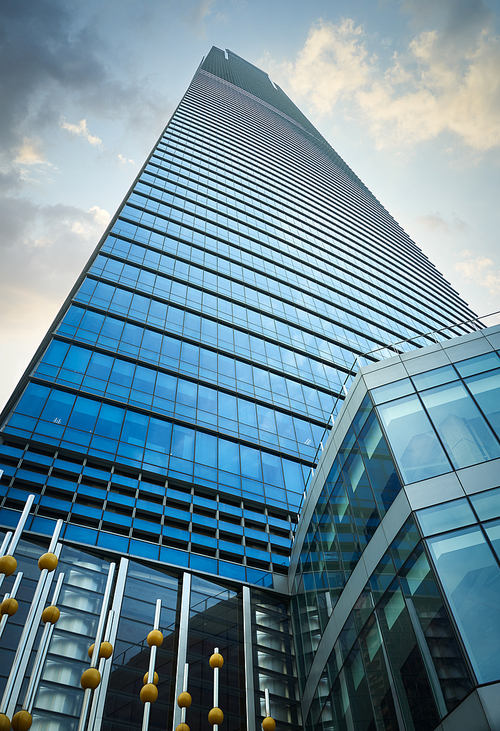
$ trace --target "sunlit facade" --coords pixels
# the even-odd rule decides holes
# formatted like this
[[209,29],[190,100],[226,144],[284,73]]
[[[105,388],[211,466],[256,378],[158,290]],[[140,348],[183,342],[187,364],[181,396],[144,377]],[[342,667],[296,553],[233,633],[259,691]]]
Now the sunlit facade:
[[[374,505],[364,503],[352,517],[358,533],[342,538],[346,556],[320,580],[297,559],[297,547],[309,531],[311,500],[336,438],[327,434],[335,420],[334,434],[348,411],[339,411],[360,364],[376,370],[395,352],[411,357],[427,346],[439,348],[457,336],[476,337],[474,314],[328,143],[266,74],[229,51],[210,50],[0,417],[0,527],[14,530],[29,494],[35,495],[15,554],[24,576],[19,586],[20,611],[5,624],[0,679],[7,689],[1,712],[21,710],[28,680],[14,684],[8,678],[39,572],[36,563],[55,531],[59,560],[61,617],[55,626],[33,706],[33,728],[95,731],[139,728],[144,707],[139,697],[151,652],[145,638],[154,625],[157,599],[162,601],[158,624],[165,638],[155,660],[160,680],[158,700],[150,706],[149,729],[176,728],[181,713],[174,700],[183,688],[183,666],[189,664],[189,689],[194,699],[186,720],[192,729],[201,727],[212,704],[212,672],[207,659],[217,646],[225,657],[219,697],[227,731],[259,728],[266,688],[270,694],[272,715],[282,729],[328,727],[322,687],[325,662],[319,674],[321,639],[362,552],[399,499],[402,484],[426,481],[461,467],[424,429],[411,447],[401,445],[400,421],[393,436],[392,396],[365,414],[386,436],[386,484],[373,488]],[[89,663],[87,649],[103,618],[114,652],[105,662],[84,726],[79,725],[86,701],[78,680]],[[483,429],[482,446],[468,444],[471,463],[496,459],[497,437]],[[397,728],[374,716],[374,727],[345,719],[346,729]],[[466,660],[461,670],[466,695],[476,683]],[[433,475],[413,457],[423,450],[432,454]],[[33,634],[26,638],[26,669],[39,639]],[[414,384],[397,409],[417,398]],[[435,717],[451,710],[446,693]],[[301,519],[289,569],[292,541],[301,509]],[[17,581],[14,573],[3,585],[9,592]],[[54,588],[47,579],[44,603]]]

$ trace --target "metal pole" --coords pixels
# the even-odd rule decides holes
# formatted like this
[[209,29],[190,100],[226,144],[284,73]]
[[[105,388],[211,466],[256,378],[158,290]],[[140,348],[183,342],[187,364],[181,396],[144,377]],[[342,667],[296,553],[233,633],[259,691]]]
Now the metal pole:
[[[23,576],[23,572],[19,572],[16,577],[15,581],[10,593],[5,593],[4,600],[8,598],[15,598],[21,581]],[[6,614],[2,616],[0,623],[0,638],[1,638],[9,617],[10,615]]]
[[[113,612],[108,640],[113,647],[116,641],[118,625],[120,616],[129,562],[127,558],[121,558],[114,592],[111,612]],[[94,694],[93,700],[89,717],[89,722],[88,727],[89,731],[100,731],[103,717],[105,699],[111,671],[111,663],[106,663],[101,677],[101,681]]]
[[[219,692],[219,667],[215,666],[214,669],[214,676],[213,699],[213,708],[218,708]],[[218,725],[214,723],[213,727],[214,731],[218,731]],[[219,649],[217,646],[214,650],[214,654],[219,654]]]
[[0,548],[0,557],[4,556],[5,554],[7,549],[7,545],[8,545],[13,534],[10,530],[9,532],[7,532],[3,540],[2,544]]
[[[2,544],[2,549],[4,552],[0,554],[1,556],[8,555],[14,556],[13,555],[17,546],[23,530],[35,497],[32,493],[28,497],[18,522],[18,524],[13,535],[11,531],[7,533]],[[2,585],[6,574],[0,574],[0,588]],[[11,538],[10,543],[8,543],[8,536]]]
[[[103,602],[97,630],[96,635],[93,653],[91,659],[90,668],[96,668],[98,662],[103,633],[111,592],[112,585],[116,564],[112,562],[109,567],[107,582],[103,598]],[[84,692],[84,696],[80,718],[78,727],[78,731],[83,731],[85,730],[92,692],[92,688],[86,688]]]
[[[102,680],[104,673],[106,661],[105,657],[100,659],[98,670],[101,678],[101,681],[95,690],[90,709],[88,720],[88,731],[92,730],[94,726],[96,717],[100,694],[103,692],[102,687]],[[113,609],[109,610],[108,618],[104,635],[104,642],[110,642],[115,613]]]
[[265,687],[265,709],[266,717],[270,717],[270,708],[269,689]]
[[[176,678],[175,693],[175,698],[178,698],[183,680],[183,669],[186,662],[187,654],[189,615],[190,604],[191,576],[188,572],[184,572],[182,586],[182,594],[180,615]],[[180,722],[181,710],[175,702],[174,706],[173,723],[173,731],[174,731]]]
[[[43,668],[55,625],[50,621],[45,623],[43,634],[35,660],[25,697],[23,705],[23,709],[31,713]],[[55,606],[58,600],[65,574],[61,573],[58,578],[51,604]]]
[[[45,568],[41,570],[39,579],[26,621],[19,642],[0,706],[4,713],[10,717],[15,709],[17,698],[35,638],[44,604],[54,573]],[[49,548],[49,553],[60,554],[61,546],[57,542],[62,526],[63,520],[58,520],[55,527]],[[11,545],[16,537],[14,534]]]
[[[155,665],[157,649],[157,645],[152,645],[151,648],[148,672],[147,680],[148,684],[153,683],[154,679]],[[149,725],[150,709],[151,703],[147,701],[144,705],[143,721],[142,726],[142,731],[148,731]],[[153,629],[158,631],[159,627],[161,610],[161,599],[158,599],[156,603],[154,625]]]
[[[17,547],[19,541],[35,497],[36,495],[30,494],[27,499],[16,528],[12,539],[7,552],[11,555],[13,555]],[[56,542],[59,535],[59,532],[57,535]]]
[[245,677],[246,715],[247,727],[247,731],[255,731],[255,698],[254,683],[253,660],[252,627],[251,600],[250,588],[247,586],[243,586],[242,596],[243,602],[243,629],[244,651]]
[[[189,665],[187,662],[184,667],[183,692],[187,692],[188,685],[188,681]],[[181,710],[181,723],[185,723],[186,720],[187,708],[185,705]]]

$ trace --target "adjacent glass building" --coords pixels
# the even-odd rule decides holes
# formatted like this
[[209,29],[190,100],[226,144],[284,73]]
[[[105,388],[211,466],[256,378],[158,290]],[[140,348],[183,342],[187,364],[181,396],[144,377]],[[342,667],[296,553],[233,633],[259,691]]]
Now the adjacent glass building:
[[[88,662],[86,650],[102,612],[113,609],[110,637],[115,648],[93,702],[88,731],[139,728],[143,714],[139,693],[150,654],[145,638],[154,620],[156,599],[162,599],[160,624],[165,640],[157,655],[160,695],[152,707],[149,729],[175,728],[180,718],[173,701],[182,688],[182,663],[190,663],[191,728],[200,728],[211,705],[210,654],[217,645],[227,660],[221,675],[221,701],[227,730],[259,727],[266,687],[271,693],[271,711],[281,728],[432,729],[480,684],[495,680],[495,663],[489,658],[481,671],[473,663],[440,572],[439,561],[448,551],[407,514],[387,551],[379,599],[394,608],[389,628],[382,627],[373,592],[360,614],[380,632],[367,651],[379,674],[374,692],[362,651],[353,659],[351,637],[359,645],[368,626],[356,613],[343,646],[329,628],[339,623],[338,607],[355,598],[350,587],[388,521],[408,485],[425,485],[500,456],[491,395],[482,396],[481,371],[463,372],[446,362],[445,375],[418,380],[406,372],[366,391],[359,413],[343,402],[360,364],[370,373],[392,373],[388,356],[426,361],[428,349],[449,353],[451,338],[485,339],[471,311],[365,186],[269,76],[231,52],[212,47],[0,417],[0,526],[14,527],[29,494],[36,496],[16,556],[23,571],[21,611],[8,621],[3,638],[6,656],[0,670],[5,684],[37,578],[36,560],[60,518],[63,524],[59,539],[62,615],[54,631],[35,702],[33,728],[76,730],[83,702],[77,679]],[[419,633],[420,657],[412,640],[420,605],[408,611],[408,560],[414,560],[422,591],[432,597],[456,663],[444,690]],[[389,667],[387,643],[397,619],[396,630],[412,654],[412,700],[398,701],[398,679]],[[341,427],[352,417],[348,442],[332,457]],[[464,497],[457,510],[471,510],[482,538],[477,509]],[[105,589],[110,564],[117,564],[108,604]],[[352,689],[344,680],[346,662],[356,663]],[[24,688],[19,688],[8,713],[22,706]],[[4,580],[9,592],[15,578]]]
[[311,730],[346,731],[398,730],[425,731],[496,730],[500,728],[500,652],[498,626],[500,619],[500,330],[497,326],[427,348],[398,355],[359,371],[323,453],[306,498],[293,548],[289,579],[304,727]]

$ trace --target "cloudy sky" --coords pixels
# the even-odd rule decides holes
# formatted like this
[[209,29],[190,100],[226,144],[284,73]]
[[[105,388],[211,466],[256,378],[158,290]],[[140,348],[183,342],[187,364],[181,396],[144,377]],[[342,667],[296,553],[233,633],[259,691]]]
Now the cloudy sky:
[[278,82],[480,316],[500,309],[499,183],[500,161],[500,7],[498,0],[228,0],[90,0],[2,0],[0,14],[0,408],[6,400],[103,231],[186,88],[202,58],[212,45],[230,49],[268,72]]

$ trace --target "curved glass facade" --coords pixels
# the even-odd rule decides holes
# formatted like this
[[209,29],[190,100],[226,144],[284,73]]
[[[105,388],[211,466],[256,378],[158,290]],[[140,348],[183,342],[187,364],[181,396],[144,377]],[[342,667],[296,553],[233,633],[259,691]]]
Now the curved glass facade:
[[[294,629],[306,729],[342,730],[405,729],[416,731],[433,731],[482,685],[500,681],[498,634],[500,595],[500,501],[498,409],[500,360],[485,331],[462,349],[443,349],[440,367],[426,368],[426,354],[394,358],[386,372],[371,366],[355,383],[356,396],[349,397],[332,432],[337,445],[318,467],[328,478],[313,485],[304,510],[308,528],[299,526],[299,539],[292,557]],[[460,728],[459,715],[449,728]],[[473,357],[462,358],[467,349]]]

